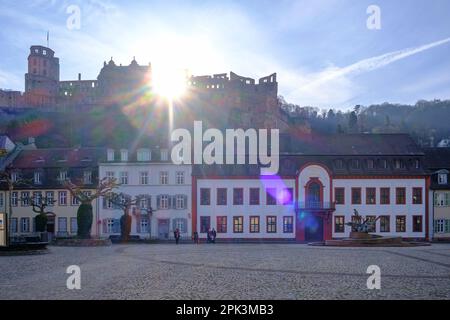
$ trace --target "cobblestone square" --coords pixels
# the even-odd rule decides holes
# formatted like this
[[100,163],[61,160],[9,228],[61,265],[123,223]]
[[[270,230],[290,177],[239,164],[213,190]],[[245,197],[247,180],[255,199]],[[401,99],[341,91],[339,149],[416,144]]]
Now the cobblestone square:
[[[400,248],[330,248],[291,244],[240,244],[192,245],[156,244],[152,245],[119,245],[97,248],[76,248],[50,247],[48,254],[25,256],[0,256],[0,299],[196,299],[399,299],[450,299],[450,244],[435,244],[430,247]],[[71,265],[78,265],[81,269],[81,290],[69,290],[66,286],[66,268]],[[369,265],[378,265],[381,269],[381,290],[368,290],[366,283],[369,276],[366,272]]]

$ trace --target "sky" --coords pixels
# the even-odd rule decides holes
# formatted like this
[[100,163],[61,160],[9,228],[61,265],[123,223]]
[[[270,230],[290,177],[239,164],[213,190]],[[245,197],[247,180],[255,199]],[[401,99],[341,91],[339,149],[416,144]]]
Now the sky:
[[[186,69],[193,75],[209,75],[233,71],[238,74],[258,79],[276,72],[278,76],[279,92],[287,101],[298,105],[346,110],[356,105],[368,105],[386,102],[415,104],[420,99],[450,99],[450,0],[296,0],[247,0],[231,1],[184,0],[180,1],[94,0],[0,0],[0,88],[23,90],[30,45],[46,45],[47,30],[50,34],[50,46],[60,59],[61,80],[76,79],[79,72],[83,79],[96,79],[104,61],[109,61],[112,56],[116,63],[129,64],[134,56],[141,65],[151,63],[154,70]],[[367,12],[370,5],[376,5],[380,10],[380,29],[367,28],[367,20],[373,21],[373,11]],[[80,28],[68,28],[67,21],[73,18],[72,11],[66,11],[74,6],[80,9]]]

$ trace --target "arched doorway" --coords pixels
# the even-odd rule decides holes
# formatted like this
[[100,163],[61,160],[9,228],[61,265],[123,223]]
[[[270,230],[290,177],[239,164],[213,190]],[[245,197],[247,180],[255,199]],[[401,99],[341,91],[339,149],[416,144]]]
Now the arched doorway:
[[323,186],[318,179],[311,179],[308,183],[306,187],[306,207],[309,208],[321,208],[323,205]]

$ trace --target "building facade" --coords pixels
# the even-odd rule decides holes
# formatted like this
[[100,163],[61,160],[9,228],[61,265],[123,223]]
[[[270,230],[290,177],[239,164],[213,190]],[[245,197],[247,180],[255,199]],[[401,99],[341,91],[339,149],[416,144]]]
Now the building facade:
[[[47,231],[51,236],[64,237],[77,235],[77,211],[80,204],[64,187],[63,183],[69,180],[82,187],[84,192],[91,193],[95,191],[98,184],[98,162],[104,153],[102,149],[92,148],[81,148],[79,149],[51,149],[21,150],[9,166],[8,171],[14,184],[14,189],[10,191],[5,183],[1,184],[0,207],[6,212],[10,212],[9,204],[11,204],[11,210],[12,214],[9,218],[10,234],[14,236],[32,235],[35,231],[34,219],[37,215],[32,209],[32,201],[37,204],[45,201],[49,204],[47,218],[48,216]],[[94,217],[98,218],[99,208],[97,200],[93,202]],[[94,236],[99,236],[99,227],[93,223],[92,232]]]
[[[173,238],[173,231],[179,228],[182,238],[190,238],[192,233],[191,212],[192,205],[191,198],[191,165],[174,165],[170,160],[169,149],[151,148],[142,147],[135,150],[121,149],[107,149],[107,161],[99,164],[99,173],[101,178],[115,179],[120,186],[114,192],[128,195],[139,201],[131,208],[132,218],[131,235],[144,239],[156,239],[165,240]],[[106,237],[120,235],[120,221],[123,211],[115,206],[107,197],[102,197],[101,202],[99,223],[102,227],[100,234]]]
[[425,148],[427,170],[430,175],[430,185],[429,196],[430,200],[429,204],[430,212],[430,231],[432,234],[432,239],[438,241],[450,241],[450,179],[450,148]]
[[213,228],[218,231],[218,239],[282,239],[303,242],[320,241],[348,237],[351,228],[345,224],[352,221],[354,209],[365,218],[377,220],[372,233],[381,235],[423,240],[428,239],[427,179],[423,162],[423,153],[407,135],[338,135],[303,141],[291,141],[281,154],[279,175],[275,177],[260,176],[258,166],[193,166],[193,230],[199,232],[201,237],[205,237],[208,229]]

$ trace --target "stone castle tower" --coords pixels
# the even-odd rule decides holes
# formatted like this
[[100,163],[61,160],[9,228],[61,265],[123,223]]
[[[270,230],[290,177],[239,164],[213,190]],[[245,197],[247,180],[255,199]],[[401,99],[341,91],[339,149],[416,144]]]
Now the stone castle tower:
[[42,46],[31,46],[28,58],[28,71],[25,77],[25,91],[26,103],[33,106],[54,106],[56,103],[59,90],[60,71],[59,58],[55,57],[54,51],[49,48]]

